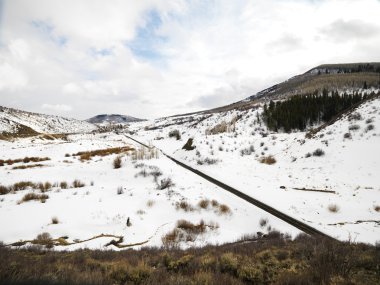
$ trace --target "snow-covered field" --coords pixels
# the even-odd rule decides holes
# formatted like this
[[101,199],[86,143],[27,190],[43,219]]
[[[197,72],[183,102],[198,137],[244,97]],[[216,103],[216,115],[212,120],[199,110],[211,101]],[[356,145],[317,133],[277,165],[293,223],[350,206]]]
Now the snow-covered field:
[[[180,242],[181,246],[199,246],[234,241],[244,235],[275,229],[295,235],[300,232],[293,227],[175,164],[159,152],[152,158],[137,159],[132,150],[122,155],[122,168],[114,169],[113,162],[117,155],[95,156],[90,160],[82,160],[72,154],[76,152],[130,146],[140,152],[141,146],[124,135],[122,130],[118,130],[119,134],[105,133],[68,135],[66,140],[45,140],[41,137],[25,138],[9,141],[0,141],[0,160],[15,159],[27,157],[47,157],[51,159],[35,163],[5,163],[0,168],[0,185],[8,187],[22,181],[49,182],[54,186],[43,194],[49,195],[44,204],[37,200],[19,203],[27,193],[41,194],[41,190],[29,188],[0,195],[0,240],[6,244],[22,240],[33,240],[39,234],[47,232],[54,238],[65,236],[67,242],[81,241],[103,234],[113,235],[67,246],[55,246],[56,249],[75,249],[80,247],[101,248],[116,237],[123,236],[123,245],[133,244],[162,246],[162,237],[174,229],[178,220],[187,220],[197,225],[202,220],[213,227],[206,227],[206,232],[195,237],[192,241]],[[257,199],[338,239],[374,243],[380,240],[380,150],[380,99],[374,99],[319,132],[313,138],[306,138],[306,132],[282,133],[270,133],[260,119],[261,107],[244,111],[230,111],[226,113],[204,114],[165,118],[145,122],[133,123],[126,132],[134,138],[154,146],[182,161]],[[175,185],[159,191],[157,185],[167,178],[171,179]],[[187,151],[182,148],[190,137],[196,149]],[[70,187],[75,179],[85,183],[85,187],[75,188]],[[261,159],[270,156],[276,160],[273,164],[261,163]],[[41,163],[42,167],[19,169],[13,168]],[[169,131],[178,130],[181,138],[169,137]],[[312,155],[318,149],[322,149],[322,156]],[[215,125],[222,131],[224,123],[226,130],[216,134]],[[206,200],[205,209],[198,205],[202,200]],[[68,182],[69,188],[62,187],[60,182]],[[227,206],[224,214],[220,209],[221,204]],[[128,217],[132,225],[127,226]],[[152,173],[156,173],[156,182]]]
[[[0,240],[6,244],[24,240],[33,240],[39,234],[47,232],[54,238],[66,236],[68,242],[88,239],[101,234],[110,234],[124,237],[123,245],[148,241],[143,245],[162,246],[162,236],[174,229],[177,221],[182,219],[198,224],[202,218],[207,225],[217,225],[218,227],[196,237],[194,242],[180,243],[181,246],[199,246],[209,243],[213,244],[234,241],[243,235],[259,232],[265,233],[272,228],[295,235],[300,232],[289,225],[178,166],[161,154],[151,159],[134,160],[131,154],[124,154],[122,158],[122,168],[114,169],[113,164],[116,154],[102,157],[96,156],[90,160],[82,162],[78,156],[71,156],[75,152],[129,146],[139,149],[139,145],[122,135],[107,133],[98,134],[69,135],[68,141],[56,140],[52,141],[27,138],[12,142],[0,141],[0,159],[14,159],[26,157],[49,157],[50,160],[39,162],[44,167],[20,169],[12,168],[21,165],[29,165],[34,163],[16,163],[0,167],[1,186],[9,186],[21,181],[42,182],[50,182],[54,187],[44,193],[49,196],[45,203],[38,201],[20,202],[27,193],[41,194],[40,190],[29,188],[0,196]],[[81,247],[102,248],[114,237],[105,237],[68,246],[57,246],[56,249],[75,249]],[[170,178],[175,185],[168,189],[158,190],[152,175],[144,177],[141,172],[145,169],[147,173],[153,170],[158,170],[162,173],[157,180],[159,184],[162,179]],[[226,204],[231,211],[223,214],[217,206],[208,205],[205,210],[197,205],[204,199],[215,200],[220,204]],[[85,183],[85,187],[61,189],[60,182],[67,182],[70,186],[75,179]],[[177,207],[177,202],[186,201],[194,209],[187,212]],[[268,221],[266,225],[260,225],[260,220]],[[128,217],[132,225],[127,227]],[[57,224],[53,224],[53,218],[58,220]]]
[[[270,133],[258,118],[262,109],[243,111],[233,111],[208,115],[197,115],[182,117],[173,117],[134,125],[135,136],[146,142],[156,146],[171,155],[239,190],[284,212],[338,239],[374,243],[380,239],[380,99],[375,99],[360,106],[354,113],[360,115],[346,116],[320,131],[315,137],[308,139],[305,132],[287,133]],[[206,132],[222,122],[226,122],[229,127],[227,132],[211,135]],[[275,157],[276,163],[270,165],[260,163],[260,159],[269,155]],[[188,139],[193,137],[194,150],[188,151],[181,149]],[[168,133],[176,129],[180,131],[181,139],[169,138]],[[320,149],[325,153],[320,156],[314,156],[313,151]],[[326,192],[306,191],[306,190],[321,190]]]

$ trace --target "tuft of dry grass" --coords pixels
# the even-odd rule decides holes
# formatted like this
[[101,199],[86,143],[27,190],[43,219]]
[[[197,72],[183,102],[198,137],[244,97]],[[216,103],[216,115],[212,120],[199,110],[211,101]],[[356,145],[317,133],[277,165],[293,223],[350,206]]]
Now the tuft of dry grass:
[[122,164],[122,157],[120,156],[118,156],[114,159],[113,164],[114,169],[118,169],[121,168]]
[[211,202],[211,205],[214,207],[218,207],[219,206],[219,202],[218,201],[213,199]]
[[380,206],[379,205],[375,205],[374,208],[374,209],[376,212],[380,212]]
[[210,203],[211,202],[207,199],[201,199],[203,200],[199,201],[198,206],[203,209],[207,209],[209,207]]
[[276,159],[272,156],[271,155],[269,156],[260,158],[260,162],[265,164],[272,165],[276,163]]
[[124,193],[123,188],[122,186],[121,186],[117,188],[117,195],[120,195]]
[[264,218],[261,218],[259,222],[260,227],[262,227],[262,228],[266,226],[268,223],[268,219]]
[[334,204],[330,204],[329,206],[328,204],[328,210],[333,213],[335,213],[339,212],[340,209],[338,205]]
[[72,186],[74,187],[72,188],[80,188],[85,186],[85,183],[84,183],[77,179],[76,178],[73,182]]
[[230,214],[232,213],[230,208],[226,205],[224,204],[220,204],[218,210],[220,215],[221,214],[225,214],[223,215]]
[[41,164],[32,164],[30,165],[24,165],[16,166],[12,168],[13,170],[22,169],[36,168],[40,168],[45,166]]
[[58,218],[56,217],[52,217],[51,222],[53,224],[58,224],[59,222]]
[[16,159],[12,159],[0,160],[0,166],[4,166],[5,164],[10,165],[12,165],[16,163],[24,163],[35,162],[33,163],[40,162],[50,160],[50,158],[48,157],[23,157],[25,158]]
[[28,193],[24,195],[22,199],[19,203],[20,204],[24,202],[26,202],[34,200],[38,200],[42,203],[44,203],[47,201],[45,200],[49,198],[49,196],[45,194],[42,194]]
[[177,210],[181,209],[185,211],[186,212],[190,212],[194,211],[194,207],[192,205],[185,201],[181,201],[176,203],[176,208]]
[[147,207],[149,207],[149,208],[153,206],[155,203],[155,201],[153,200],[148,200],[147,203]]
[[60,188],[63,189],[67,189],[68,187],[68,183],[64,181],[63,180],[60,184]]
[[102,156],[102,157],[114,154],[118,154],[125,153],[129,151],[133,151],[135,149],[129,146],[124,146],[126,147],[119,147],[113,148],[101,149],[90,151],[79,152],[71,155],[74,156],[79,156],[81,161],[91,160],[92,157],[97,156]]

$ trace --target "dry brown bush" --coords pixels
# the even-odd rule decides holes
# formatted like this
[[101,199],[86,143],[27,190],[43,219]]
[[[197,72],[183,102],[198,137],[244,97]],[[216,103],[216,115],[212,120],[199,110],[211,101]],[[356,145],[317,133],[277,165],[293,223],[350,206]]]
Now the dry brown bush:
[[27,202],[30,201],[34,200],[38,200],[42,203],[44,203],[47,201],[45,200],[49,198],[49,196],[45,194],[42,194],[28,193],[24,195],[22,199],[19,203]]
[[224,204],[220,204],[219,207],[219,213],[222,214],[230,214],[232,213],[229,207],[228,206]]
[[76,178],[73,182],[72,187],[75,188],[80,188],[85,186],[85,183],[84,183],[77,179]]
[[330,204],[329,206],[328,204],[328,210],[333,213],[335,213],[339,212],[340,209],[338,205],[334,204]]
[[207,209],[210,204],[210,201],[207,199],[201,199],[203,200],[199,201],[198,206],[203,209]]
[[135,149],[129,146],[124,146],[126,147],[119,147],[103,149],[96,150],[90,151],[79,152],[72,155],[73,156],[79,156],[82,161],[90,160],[92,157],[97,156],[102,156],[102,157],[110,155],[115,154],[127,153],[128,151],[132,151]]
[[114,169],[118,169],[121,168],[122,164],[122,157],[120,156],[118,156],[114,159],[113,164]]
[[192,205],[185,201],[181,201],[176,203],[176,208],[177,210],[181,209],[185,211],[185,212],[189,212],[194,211],[194,207]]
[[264,157],[260,158],[260,162],[266,164],[271,165],[276,163],[276,159],[272,156],[266,156],[268,157]]

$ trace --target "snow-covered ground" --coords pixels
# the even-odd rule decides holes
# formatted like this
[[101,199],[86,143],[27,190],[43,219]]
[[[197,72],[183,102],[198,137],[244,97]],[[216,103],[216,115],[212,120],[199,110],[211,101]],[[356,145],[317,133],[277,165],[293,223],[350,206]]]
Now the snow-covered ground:
[[[47,232],[54,238],[67,236],[69,241],[88,239],[101,234],[110,234],[124,237],[123,244],[162,245],[162,237],[174,229],[178,220],[184,219],[196,224],[203,219],[206,224],[218,225],[217,229],[209,229],[192,242],[182,242],[182,246],[201,246],[207,243],[231,242],[246,234],[265,232],[272,228],[295,235],[300,232],[291,226],[180,167],[161,154],[151,159],[135,160],[130,153],[123,155],[121,169],[114,169],[113,164],[116,154],[102,157],[98,156],[83,162],[73,153],[128,145],[138,150],[141,146],[129,139],[119,130],[120,135],[113,133],[68,135],[68,140],[44,140],[38,137],[18,139],[12,142],[0,141],[0,160],[28,157],[49,157],[50,160],[39,162],[44,167],[19,169],[12,168],[33,163],[17,163],[0,166],[0,185],[9,186],[21,181],[58,183],[46,193],[49,197],[45,203],[34,201],[19,203],[25,194],[32,192],[40,194],[40,190],[28,189],[0,195],[0,240],[7,244],[21,240],[33,240],[39,233]],[[171,117],[131,124],[129,131],[134,138],[154,146],[182,161],[261,201],[266,203],[338,239],[374,243],[380,240],[380,150],[380,98],[361,105],[353,114],[344,117],[319,132],[312,138],[306,138],[306,132],[282,133],[270,133],[260,119],[261,108],[239,111]],[[104,237],[69,246],[58,246],[57,249],[74,249],[79,247],[100,248],[114,238]],[[203,199],[214,200],[229,207],[230,213],[224,214],[210,204],[205,210],[197,205]],[[158,190],[151,171],[162,172],[157,181],[169,178],[176,184],[169,189]],[[62,189],[58,184],[64,180],[70,185],[76,178],[85,183],[86,187]],[[210,135],[212,129],[225,122],[227,131]],[[182,148],[189,138],[193,139],[194,150],[187,151]],[[186,201],[193,211],[185,211],[177,206],[180,201]],[[277,161],[270,165],[259,162],[262,158],[271,156]],[[168,136],[172,130],[178,130],[181,136],[180,140]],[[313,151],[320,149],[325,153],[320,156],[314,156]],[[57,225],[51,222],[55,216],[58,220]],[[133,225],[127,227],[128,217]],[[144,177],[144,168],[148,175]]]
[[[58,183],[46,193],[49,197],[44,204],[39,201],[30,201],[19,203],[27,193],[40,194],[40,190],[30,188],[0,196],[0,240],[6,244],[24,240],[32,240],[39,234],[46,232],[55,238],[66,236],[68,241],[88,239],[101,234],[110,234],[124,237],[124,245],[149,241],[143,245],[162,246],[162,236],[174,229],[177,221],[183,219],[196,224],[203,219],[206,224],[219,225],[216,230],[207,230],[205,234],[199,235],[194,242],[181,243],[182,246],[199,246],[209,243],[213,244],[234,241],[243,235],[259,232],[267,232],[270,228],[296,235],[300,231],[291,226],[178,166],[160,153],[157,158],[139,160],[135,161],[130,154],[123,155],[121,168],[114,169],[113,164],[116,154],[102,157],[96,156],[88,161],[81,162],[78,156],[70,155],[78,152],[130,145],[138,150],[139,145],[122,135],[108,133],[98,134],[69,135],[68,141],[55,140],[51,141],[27,138],[12,142],[0,141],[0,160],[28,157],[50,157],[48,161],[38,162],[45,166],[40,168],[12,169],[20,165],[29,165],[34,163],[16,163],[0,167],[1,185],[6,186],[22,181]],[[175,185],[168,189],[158,191],[152,175],[145,177],[138,174],[144,169],[148,172],[158,168],[163,174],[157,178],[159,183],[162,179],[171,178]],[[75,249],[80,247],[103,248],[105,244],[114,238],[104,237],[90,241],[69,246],[57,246],[56,249]],[[210,204],[205,210],[197,205],[203,199],[215,200],[229,207],[230,213],[224,214]],[[75,178],[85,183],[86,187],[62,189],[59,185],[63,181],[71,185]],[[183,200],[193,207],[192,211],[186,212],[175,205]],[[267,220],[267,225],[260,225],[260,220]],[[52,224],[52,218],[57,218],[58,224]],[[132,225],[128,228],[127,223],[128,217]]]
[[[258,118],[262,110],[234,111],[209,115],[201,114],[190,116],[166,118],[147,123],[134,124],[135,136],[146,142],[156,146],[171,155],[239,190],[280,210],[318,229],[339,239],[372,243],[380,240],[380,98],[361,105],[354,113],[361,116],[346,116],[322,130],[314,138],[308,139],[305,132],[287,133],[270,133]],[[206,131],[225,121],[229,127],[227,132],[211,135]],[[193,138],[196,148],[191,151],[181,149],[189,138]],[[276,163],[271,165],[260,163],[260,159],[270,155],[275,158]],[[181,139],[169,138],[168,133],[176,129],[181,133]],[[313,156],[313,152],[318,149],[323,150],[324,156]],[[329,192],[316,192],[293,189],[329,190]],[[208,165],[206,158],[214,164]]]

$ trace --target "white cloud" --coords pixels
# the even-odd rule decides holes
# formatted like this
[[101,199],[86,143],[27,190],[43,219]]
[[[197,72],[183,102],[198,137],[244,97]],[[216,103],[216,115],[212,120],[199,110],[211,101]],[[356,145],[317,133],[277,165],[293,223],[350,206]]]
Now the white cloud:
[[99,113],[124,113],[139,117],[154,117],[199,110],[237,101],[321,63],[335,62],[380,61],[380,30],[378,22],[380,11],[380,2],[376,0],[340,0],[322,1],[282,0],[196,1],[132,0],[94,1],[74,0],[5,0],[3,8],[4,13],[0,30],[3,45],[0,49],[0,105],[14,102],[15,106],[33,111],[45,111],[40,107],[48,102],[54,105],[72,105],[72,115],[81,118],[86,118]]
[[54,105],[50,104],[46,104],[46,103],[42,105],[42,109],[50,110],[60,112],[68,112],[72,110],[72,107],[68,105],[62,104],[56,104]]
[[0,62],[0,91],[10,91],[20,89],[24,87],[25,87],[28,82],[28,78],[22,70],[7,63],[1,64]]

